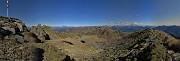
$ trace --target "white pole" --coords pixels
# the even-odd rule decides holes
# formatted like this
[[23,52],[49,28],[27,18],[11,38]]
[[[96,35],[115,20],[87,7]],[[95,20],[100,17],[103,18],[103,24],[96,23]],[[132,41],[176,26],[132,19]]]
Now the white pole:
[[8,18],[8,6],[9,8],[8,4],[8,0],[7,0],[6,5],[7,3],[7,10],[6,8],[7,12],[7,14],[6,12]]

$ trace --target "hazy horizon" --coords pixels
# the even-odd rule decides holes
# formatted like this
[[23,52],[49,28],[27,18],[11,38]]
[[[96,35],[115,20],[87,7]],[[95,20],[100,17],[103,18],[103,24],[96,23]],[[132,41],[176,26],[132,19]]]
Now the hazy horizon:
[[[27,26],[31,26],[39,24],[47,25],[52,26],[64,26],[62,25],[69,26],[96,26],[107,25],[111,25],[119,23],[125,23],[132,24],[134,23],[142,25],[179,25],[180,23],[180,0],[42,0],[9,0],[9,17],[14,17],[19,19],[23,21]],[[6,16],[6,8],[5,10],[6,4],[6,0],[1,0],[0,3],[0,16]]]

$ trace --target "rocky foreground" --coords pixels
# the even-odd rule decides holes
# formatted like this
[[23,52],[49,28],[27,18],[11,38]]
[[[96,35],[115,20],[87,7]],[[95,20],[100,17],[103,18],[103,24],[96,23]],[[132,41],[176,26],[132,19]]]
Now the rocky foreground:
[[105,27],[83,27],[80,29],[76,29],[61,31],[54,31],[48,26],[42,26],[40,25],[27,28],[25,24],[23,23],[18,19],[14,18],[0,17],[0,61],[180,61],[180,41],[171,36],[164,32],[156,30],[148,29],[142,30],[134,33],[130,33],[109,29],[111,28]]

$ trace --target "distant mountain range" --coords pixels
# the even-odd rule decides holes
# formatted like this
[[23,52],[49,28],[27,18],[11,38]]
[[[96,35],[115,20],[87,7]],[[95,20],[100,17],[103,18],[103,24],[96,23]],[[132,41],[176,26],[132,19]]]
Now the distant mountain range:
[[[146,26],[132,25],[120,26],[117,25],[113,26],[99,26],[102,27],[109,27],[115,30],[120,30],[126,32],[134,32],[145,29],[151,29],[160,30],[165,32],[173,36],[173,37],[180,38],[180,34],[179,29],[180,31],[180,26],[173,25],[171,26]],[[74,29],[83,28],[81,27],[69,27],[66,26],[62,27],[53,27],[54,30],[67,30]]]
[[180,38],[180,31],[179,33],[180,29],[180,26],[172,25],[174,26],[112,26],[112,29],[117,30],[119,30],[129,32],[135,32],[141,30],[150,28],[148,29],[151,29],[160,30],[165,32],[176,38]]
[[135,32],[143,29],[147,29],[150,28],[151,29],[156,27],[154,26],[111,26],[111,28],[115,30],[119,30],[127,32]]

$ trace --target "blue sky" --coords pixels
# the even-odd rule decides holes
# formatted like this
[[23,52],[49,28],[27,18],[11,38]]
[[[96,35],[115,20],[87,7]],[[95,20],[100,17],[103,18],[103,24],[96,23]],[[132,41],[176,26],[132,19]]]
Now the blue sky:
[[[15,17],[21,19],[27,26],[36,25],[40,23],[45,25],[56,26],[66,25],[69,26],[82,26],[101,25],[108,25],[117,22],[121,22],[134,23],[134,22],[138,23],[142,23],[148,25],[179,25],[180,23],[180,0],[9,0],[9,16],[11,17]],[[0,0],[0,13],[1,17],[6,15],[5,2],[7,0]]]

